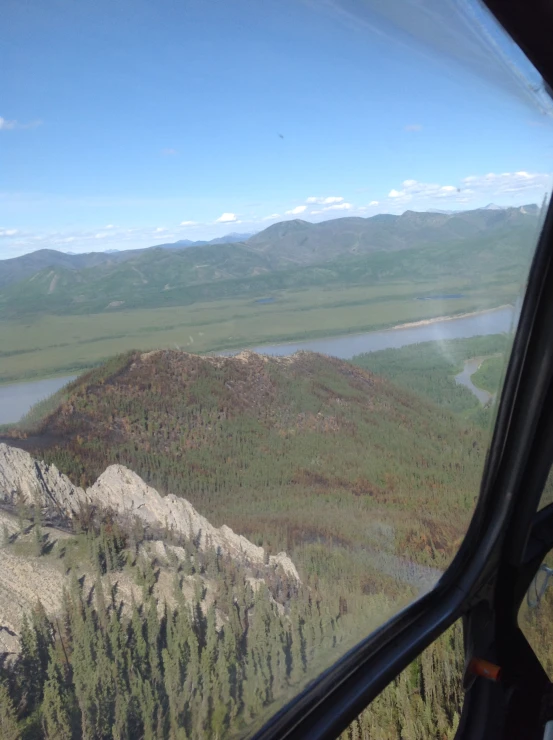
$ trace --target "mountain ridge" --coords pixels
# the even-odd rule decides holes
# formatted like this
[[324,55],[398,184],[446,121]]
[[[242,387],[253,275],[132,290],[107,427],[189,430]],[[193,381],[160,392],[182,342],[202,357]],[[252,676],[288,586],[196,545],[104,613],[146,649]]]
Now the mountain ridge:
[[[422,279],[429,264],[432,273],[439,264],[443,274],[459,276],[459,269],[447,272],[450,261],[466,261],[460,272],[473,270],[479,261],[485,273],[492,269],[491,256],[508,242],[506,266],[530,248],[539,223],[535,207],[525,206],[498,211],[479,210],[453,215],[407,211],[400,216],[382,215],[366,219],[349,217],[313,224],[300,220],[276,223],[244,242],[187,247],[182,249],[151,248],[108,255],[60,255],[60,265],[51,267],[52,252],[38,252],[40,270],[31,266],[33,255],[22,257],[14,267],[13,259],[0,264],[0,318],[10,318],[47,313],[80,314],[182,305],[231,297],[260,297],[274,290],[335,284],[370,284],[419,272]],[[17,279],[18,264],[30,273],[25,279]]]
[[[192,242],[188,240],[131,250],[71,254],[50,249],[39,250],[17,257],[0,260],[0,288],[30,277],[43,269],[59,267],[77,271],[88,268],[114,265],[134,259],[153,251],[163,250],[168,252],[219,247],[229,244],[244,244],[246,250],[271,256],[271,268],[277,267],[279,259],[302,264],[325,261],[346,251],[362,252],[408,248],[446,238],[464,238],[502,222],[512,222],[518,215],[536,217],[539,207],[531,205],[489,211],[485,208],[451,213],[405,211],[402,215],[382,214],[368,218],[346,217],[314,223],[299,219],[276,223],[253,235],[233,233],[210,241]],[[278,254],[270,255],[278,247]],[[388,233],[382,231],[383,226],[388,229]],[[435,233],[441,226],[443,232]],[[444,234],[443,228],[450,223]],[[222,252],[221,261],[226,257]]]
[[226,235],[208,240],[193,240],[183,239],[168,243],[163,243],[148,247],[145,249],[164,248],[168,249],[177,248],[201,246],[217,244],[230,244],[245,241],[257,233],[258,232],[250,232],[242,233],[232,232]]

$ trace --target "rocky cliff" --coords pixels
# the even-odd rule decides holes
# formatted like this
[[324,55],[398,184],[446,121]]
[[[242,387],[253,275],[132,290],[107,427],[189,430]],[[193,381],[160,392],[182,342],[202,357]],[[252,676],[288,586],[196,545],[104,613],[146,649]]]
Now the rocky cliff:
[[86,490],[76,486],[54,466],[34,459],[25,451],[0,443],[0,502],[16,506],[19,501],[40,506],[70,518],[74,517],[83,506],[92,506],[98,509],[111,510],[127,521],[137,518],[146,526],[157,530],[162,529],[194,540],[202,550],[214,549],[248,564],[265,568],[282,569],[286,575],[299,581],[299,575],[293,561],[283,552],[267,557],[264,548],[257,546],[225,525],[219,528],[214,527],[207,519],[200,515],[188,501],[170,494],[163,497],[154,489],[150,487],[137,475],[122,465],[112,465]]
[[[215,601],[218,585],[200,563],[215,550],[255,593],[262,584],[284,584],[283,595],[301,585],[294,562],[283,552],[271,557],[264,550],[226,526],[216,528],[187,501],[172,495],[162,496],[133,472],[121,465],[112,465],[86,490],[75,485],[54,466],[34,459],[25,451],[0,443],[0,657],[19,653],[19,636],[24,614],[30,614],[39,600],[49,616],[55,617],[62,609],[64,591],[70,587],[70,570],[76,573],[87,593],[94,592],[98,572],[83,541],[72,534],[71,520],[85,512],[94,512],[96,520],[116,518],[129,533],[137,519],[144,527],[146,537],[134,552],[128,551],[133,567],[123,567],[102,577],[107,594],[116,588],[118,601],[125,611],[134,602],[139,603],[144,596],[136,578],[141,567],[153,568],[157,574],[153,593],[160,607],[165,603],[171,604],[175,597],[175,576],[179,574],[180,588],[185,600],[193,604],[199,586],[203,594],[201,609],[205,611]],[[40,537],[45,546],[42,555],[37,555],[37,532],[33,522],[37,507],[41,510],[43,521]],[[270,595],[270,601],[284,614],[283,596],[279,602]],[[189,575],[191,567],[181,568],[185,562],[193,564],[194,575]],[[218,625],[224,621],[224,615],[217,610]],[[174,545],[175,540],[188,547]]]

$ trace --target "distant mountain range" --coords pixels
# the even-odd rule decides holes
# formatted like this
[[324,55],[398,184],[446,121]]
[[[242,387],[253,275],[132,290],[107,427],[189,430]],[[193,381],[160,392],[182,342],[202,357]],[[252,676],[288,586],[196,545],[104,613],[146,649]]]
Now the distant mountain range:
[[350,217],[335,219],[315,224],[298,219],[275,224],[247,240],[248,248],[267,257],[273,267],[286,260],[289,264],[310,264],[327,261],[346,254],[357,255],[381,251],[396,251],[449,241],[471,239],[509,225],[517,225],[537,217],[539,206],[530,205],[521,207],[498,210],[480,209],[449,214],[407,211],[401,215],[380,214],[369,218]]
[[254,235],[234,234],[235,241],[220,243],[216,240],[200,246],[180,243],[112,253],[95,253],[71,255],[53,250],[42,250],[0,262],[0,317],[7,318],[38,313],[94,313],[111,310],[188,304],[200,300],[213,300],[228,296],[260,295],[272,290],[338,282],[345,284],[374,282],[384,276],[410,279],[418,273],[423,278],[437,269],[474,270],[481,263],[482,269],[489,270],[506,259],[504,249],[509,250],[509,260],[519,260],[534,245],[539,209],[535,204],[520,207],[500,209],[491,207],[451,214],[407,211],[400,216],[383,214],[368,218],[346,217],[314,224],[298,219],[277,223]]
[[[174,242],[158,244],[151,247],[146,247],[145,249],[162,247],[167,249],[176,248],[176,249],[213,244],[234,243],[244,241],[258,232],[252,232],[242,233],[232,232],[228,234],[211,240],[200,240],[194,241],[186,239],[182,239]],[[102,252],[105,254],[119,254],[122,250],[115,249],[107,249]],[[74,255],[77,253],[67,250],[65,254]]]
[[193,241],[185,239],[170,243],[156,244],[154,248],[159,247],[171,249],[172,248],[182,248],[198,246],[203,246],[213,244],[227,244],[245,241],[258,232],[253,232],[241,233],[233,232],[226,235],[210,240],[203,240]]
[[162,244],[144,248],[129,250],[108,249],[103,252],[94,252],[79,254],[70,251],[64,252],[48,249],[39,250],[21,256],[0,261],[0,288],[28,277],[47,267],[61,267],[78,270],[112,262],[126,261],[134,258],[138,253],[153,249],[182,249],[217,244],[230,244],[248,240],[255,232],[241,234],[233,232],[224,236],[207,241],[199,241],[181,240],[171,243]]
[[[499,206],[495,204],[491,203],[487,205],[475,210],[493,210],[491,211],[500,210],[508,210],[509,206]],[[463,211],[454,210],[430,209],[426,212],[431,213],[436,213],[450,215],[461,213]],[[537,207],[533,205],[532,208]]]

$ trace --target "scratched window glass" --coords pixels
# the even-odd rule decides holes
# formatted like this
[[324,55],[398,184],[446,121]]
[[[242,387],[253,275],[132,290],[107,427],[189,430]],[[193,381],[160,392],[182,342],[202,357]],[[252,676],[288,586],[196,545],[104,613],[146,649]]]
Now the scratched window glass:
[[[550,193],[550,103],[539,76],[477,2],[374,2],[290,0],[230,0],[226,3],[125,0],[85,3],[3,0],[0,32],[0,599],[0,727],[7,738],[224,738],[250,735],[321,673],[400,610],[433,588],[458,551],[472,517],[526,281]],[[386,726],[411,691],[413,712],[440,712],[440,732],[451,735],[460,711],[458,681],[425,704],[422,685],[444,685],[433,658],[423,659],[397,684],[392,713],[361,720],[356,730]],[[456,667],[458,629],[432,649]]]

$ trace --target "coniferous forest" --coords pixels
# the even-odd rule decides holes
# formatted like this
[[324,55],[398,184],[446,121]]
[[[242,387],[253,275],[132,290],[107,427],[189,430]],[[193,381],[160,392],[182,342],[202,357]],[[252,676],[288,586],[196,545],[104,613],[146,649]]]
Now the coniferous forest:
[[[0,675],[0,727],[3,738],[90,739],[239,737],[247,733],[301,688],[321,655],[341,645],[348,630],[347,613],[320,594],[279,577],[265,582],[252,580],[234,561],[199,551],[191,541],[183,540],[184,557],[171,570],[173,577],[172,592],[165,602],[155,596],[155,587],[161,571],[158,559],[145,557],[145,531],[126,534],[112,523],[82,532],[66,542],[64,555],[70,570],[61,613],[48,617],[40,601],[22,621],[19,657],[4,662]],[[406,737],[410,738],[451,737],[460,716],[461,631],[457,624],[408,668],[351,727],[344,737]],[[122,572],[131,573],[141,593],[127,605],[118,595],[117,582]],[[70,550],[80,551],[95,573],[79,577],[84,561],[66,552]],[[194,582],[194,595],[185,601],[182,580]],[[210,605],[206,598],[208,589],[216,591]]]
[[[45,513],[36,509],[19,512],[19,531],[4,536],[3,551],[33,557],[63,570],[66,582],[61,609],[52,615],[38,601],[21,626],[20,653],[3,660],[0,693],[0,726],[6,738],[217,738],[246,736],[363,637],[435,583],[459,547],[477,497],[491,415],[475,410],[460,392],[454,407],[439,400],[447,395],[447,382],[403,384],[397,356],[374,357],[380,375],[369,372],[370,356],[352,364],[309,353],[277,360],[246,353],[235,358],[201,358],[178,351],[124,354],[79,379],[3,439],[56,466],[76,484],[87,488],[111,463],[125,465],[162,493],[181,495],[216,526],[226,524],[272,554],[285,550],[298,568],[300,583],[280,572],[259,572],[215,550],[200,550],[192,538],[127,526],[105,513],[65,523],[68,537],[51,547],[40,529]],[[453,737],[462,711],[462,630],[456,624],[402,673],[350,727],[343,738],[421,739]],[[394,368],[395,383],[386,378],[386,367]]]

